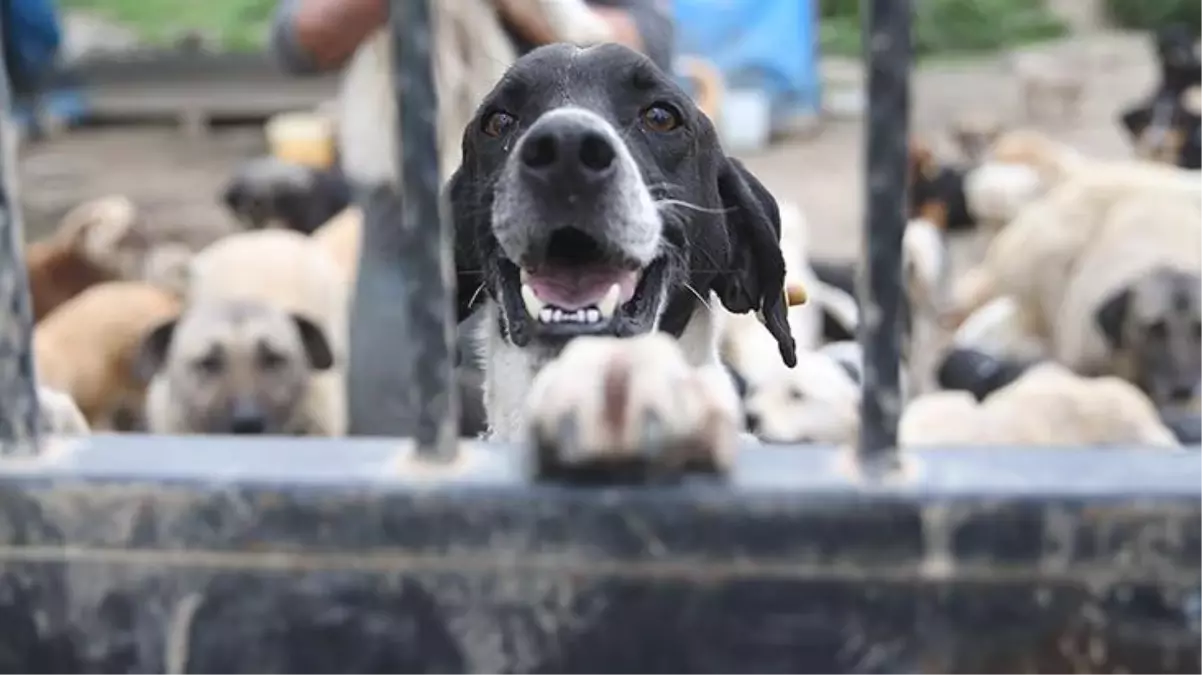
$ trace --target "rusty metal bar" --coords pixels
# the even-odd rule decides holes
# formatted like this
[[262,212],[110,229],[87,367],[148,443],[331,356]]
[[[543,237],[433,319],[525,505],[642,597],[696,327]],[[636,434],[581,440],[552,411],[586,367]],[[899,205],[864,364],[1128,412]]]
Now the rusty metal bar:
[[458,431],[458,403],[454,375],[455,321],[453,304],[454,286],[451,225],[442,218],[437,140],[437,93],[434,82],[431,55],[432,40],[431,3],[427,0],[392,0],[389,25],[393,44],[393,83],[399,120],[399,185],[379,188],[368,199],[361,267],[353,313],[351,381],[348,386],[352,434],[413,436],[424,459],[450,459],[455,453]]
[[36,449],[39,410],[32,354],[32,307],[23,252],[23,223],[16,191],[16,160],[17,130],[12,120],[12,94],[4,66],[3,26],[0,22],[0,454],[32,454]]
[[909,74],[912,61],[911,34],[911,0],[861,0],[868,97],[865,170],[865,214],[858,294],[863,318],[858,332],[864,360],[864,375],[859,442],[860,457],[869,461],[894,459],[898,424],[903,403],[900,387],[900,337],[902,294],[902,240],[906,223],[906,157],[910,107]]

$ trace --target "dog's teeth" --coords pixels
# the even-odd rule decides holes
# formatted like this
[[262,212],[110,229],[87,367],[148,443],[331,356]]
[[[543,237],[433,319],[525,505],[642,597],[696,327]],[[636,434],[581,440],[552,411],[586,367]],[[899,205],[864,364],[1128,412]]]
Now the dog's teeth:
[[538,315],[538,319],[543,323],[549,323],[553,321],[554,317],[554,311],[550,308],[544,308],[539,311]]
[[619,284],[615,283],[610,288],[602,300],[598,303],[597,308],[601,317],[608,319],[613,316],[617,308],[621,290]]
[[600,321],[601,315],[599,310],[594,308],[588,308],[585,313],[587,322],[592,323],[596,323]]
[[554,309],[552,312],[552,320],[555,322],[563,322],[565,315],[563,311],[559,309]]
[[521,287],[521,296],[528,313],[532,318],[541,316],[544,310],[544,304],[537,296],[531,287],[524,283]]

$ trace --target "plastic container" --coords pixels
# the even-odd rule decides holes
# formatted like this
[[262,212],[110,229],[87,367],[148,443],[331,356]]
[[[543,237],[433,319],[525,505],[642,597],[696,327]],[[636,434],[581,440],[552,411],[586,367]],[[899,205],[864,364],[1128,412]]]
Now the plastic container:
[[743,152],[760,150],[768,145],[772,129],[772,108],[770,94],[758,89],[730,89],[725,92],[722,102],[719,127],[723,145],[726,150],[732,152]]
[[296,113],[283,113],[272,117],[265,125],[265,133],[271,154],[281,160],[319,168],[329,168],[334,165],[336,158],[335,132],[332,120],[328,117],[317,113],[298,112]]

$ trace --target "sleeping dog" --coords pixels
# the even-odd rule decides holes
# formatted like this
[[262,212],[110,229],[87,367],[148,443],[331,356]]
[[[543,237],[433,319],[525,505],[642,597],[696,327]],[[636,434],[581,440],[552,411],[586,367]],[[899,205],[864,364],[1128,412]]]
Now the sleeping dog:
[[611,43],[584,49],[557,43],[537,49],[518,60],[484,100],[462,138],[463,162],[447,186],[454,225],[460,321],[466,316],[477,290],[485,299],[479,341],[485,372],[485,406],[493,439],[535,442],[539,469],[546,475],[568,468],[720,468],[729,457],[741,425],[738,397],[730,376],[718,361],[717,336],[723,308],[736,313],[757,312],[790,367],[797,361],[787,319],[778,207],[769,193],[738,161],[724,155],[712,125],[674,81],[635,51]]

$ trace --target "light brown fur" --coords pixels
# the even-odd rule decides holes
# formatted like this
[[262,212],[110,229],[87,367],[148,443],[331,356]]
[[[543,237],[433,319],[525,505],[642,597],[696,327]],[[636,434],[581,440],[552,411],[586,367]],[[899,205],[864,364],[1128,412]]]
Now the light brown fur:
[[333,352],[334,366],[330,369],[313,375],[314,382],[309,391],[308,415],[320,421],[316,425],[327,435],[343,435],[346,429],[345,370],[350,290],[344,270],[309,236],[286,230],[265,230],[237,233],[215,242],[198,253],[193,259],[189,270],[187,301],[192,304],[232,300],[255,301],[277,310],[298,315],[310,320],[323,330]]
[[37,373],[40,382],[69,396],[75,401],[92,428],[106,430],[129,430],[127,420],[141,420],[146,385],[136,377],[133,362],[142,338],[155,325],[178,314],[181,303],[174,295],[143,282],[111,281],[92,286],[60,306],[37,325],[34,334],[34,350]]
[[1111,211],[1105,224],[1080,255],[1058,311],[1051,325],[1053,338],[1053,355],[1060,362],[1077,372],[1119,375],[1114,351],[1109,347],[1098,326],[1095,316],[1099,308],[1108,297],[1157,268],[1168,268],[1194,274],[1202,274],[1202,203],[1187,194],[1155,194],[1134,196],[1120,203]]
[[147,397],[147,421],[151,432],[169,434],[210,434],[334,435],[329,423],[341,421],[327,410],[314,405],[314,387],[320,383],[315,374],[327,370],[334,364],[329,342],[321,328],[309,319],[255,300],[210,298],[189,305],[177,321],[168,321],[155,328],[142,343],[139,364],[145,374],[153,373]]
[[363,222],[363,215],[361,209],[352,206],[330,220],[313,232],[312,237],[334,260],[343,272],[346,282],[353,286],[357,277]]
[[1123,445],[1163,448],[1180,446],[1171,431],[1163,425],[1150,401],[1134,386],[1118,378],[1083,378],[1056,364],[1046,363],[1032,368],[1016,381],[1000,389],[979,405],[966,392],[938,392],[920,397],[911,402],[904,411],[899,426],[900,447],[989,445],[1090,446]]
[[1151,198],[1202,200],[1202,186],[1191,172],[1147,162],[1089,162],[1073,169],[1070,176],[1042,197],[1022,209],[1014,220],[1000,231],[991,242],[983,260],[960,279],[953,292],[950,319],[954,325],[994,298],[1010,294],[1028,315],[1024,319],[1042,335],[1050,335],[1049,323],[1056,317],[1075,264],[1089,242],[1095,239],[1115,205],[1132,196],[1147,195]]

